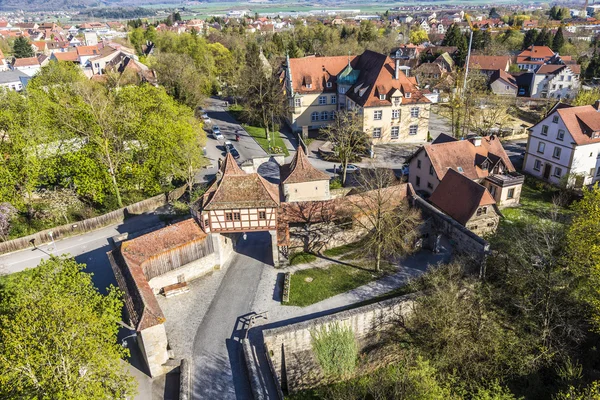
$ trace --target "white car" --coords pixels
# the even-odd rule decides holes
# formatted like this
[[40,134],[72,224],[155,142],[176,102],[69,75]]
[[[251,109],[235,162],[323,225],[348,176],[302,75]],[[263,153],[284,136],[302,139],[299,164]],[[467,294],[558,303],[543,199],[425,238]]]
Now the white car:
[[209,123],[207,124],[211,123],[211,120],[206,113],[203,113],[201,116],[202,119],[204,123]]
[[215,139],[219,140],[223,140],[224,138],[224,137],[220,130],[218,126],[214,125],[212,128],[212,132]]
[[[353,164],[348,164],[346,168],[346,173],[349,174],[356,174],[360,173],[360,167],[357,166]],[[340,167],[340,173],[342,172]]]

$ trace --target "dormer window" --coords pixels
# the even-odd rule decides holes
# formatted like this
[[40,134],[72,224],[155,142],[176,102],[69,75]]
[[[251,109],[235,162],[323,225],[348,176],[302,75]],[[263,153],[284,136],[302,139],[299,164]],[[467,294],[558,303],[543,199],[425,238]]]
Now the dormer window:
[[326,85],[327,88],[331,88],[332,86],[332,82],[327,82]]
[[307,82],[306,87],[307,89],[311,89],[312,88],[312,84],[308,83]]
[[379,97],[380,100],[384,100],[386,99],[386,95],[384,94],[380,94]]
[[406,92],[405,94],[405,98],[411,98],[411,93],[410,92]]

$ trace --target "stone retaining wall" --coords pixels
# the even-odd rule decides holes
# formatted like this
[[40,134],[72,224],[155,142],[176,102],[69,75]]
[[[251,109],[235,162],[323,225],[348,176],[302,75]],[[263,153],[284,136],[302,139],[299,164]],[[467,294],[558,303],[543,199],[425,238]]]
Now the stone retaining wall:
[[277,384],[285,391],[291,393],[316,387],[322,382],[322,376],[314,368],[314,363],[302,361],[311,357],[312,349],[312,342],[311,331],[335,323],[351,327],[358,341],[364,340],[369,336],[383,331],[399,316],[406,315],[411,312],[416,294],[411,294],[399,297],[309,320],[263,331],[265,349],[274,369],[274,378]]

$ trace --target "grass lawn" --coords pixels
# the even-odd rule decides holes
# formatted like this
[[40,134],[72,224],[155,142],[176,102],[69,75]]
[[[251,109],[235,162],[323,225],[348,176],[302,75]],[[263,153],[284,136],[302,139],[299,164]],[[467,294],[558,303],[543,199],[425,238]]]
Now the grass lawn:
[[333,264],[325,268],[313,268],[295,272],[291,277],[289,302],[285,305],[302,306],[307,306],[336,295],[356,288],[381,277],[385,272],[376,273],[372,271],[347,265],[337,264]]
[[290,265],[296,265],[300,264],[309,263],[316,260],[317,257],[313,254],[304,252],[300,252],[300,253],[293,254],[290,259]]
[[[265,133],[264,128],[253,126],[243,124],[243,126],[250,136],[252,136],[256,141],[267,153],[271,154],[274,152],[270,151],[269,140],[265,138]],[[273,147],[280,149],[276,152],[280,152],[289,157],[289,152],[280,136],[280,132],[275,132],[270,134],[274,139],[273,143]]]
[[347,244],[337,247],[333,248],[323,251],[323,255],[327,256],[328,257],[339,257],[346,254],[359,248],[361,243],[360,242],[356,242],[354,243]]
[[[525,181],[522,187],[520,202],[521,206],[513,208],[504,208],[501,211],[505,218],[504,222],[513,223],[521,223],[534,222],[541,219],[548,219],[551,211],[553,210],[553,199],[560,193],[559,189],[548,185],[534,178],[526,177]],[[561,217],[566,218],[570,217],[571,211],[566,207],[560,207],[558,211]]]

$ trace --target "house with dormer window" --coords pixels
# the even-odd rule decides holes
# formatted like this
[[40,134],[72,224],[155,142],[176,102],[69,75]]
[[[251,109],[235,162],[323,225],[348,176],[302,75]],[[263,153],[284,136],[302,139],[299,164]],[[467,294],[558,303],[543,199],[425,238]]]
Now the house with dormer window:
[[392,143],[423,143],[427,141],[428,121],[431,103],[418,88],[416,78],[405,75],[399,59],[393,59],[385,55],[370,51],[366,51],[359,56],[341,57],[307,57],[287,60],[284,70],[285,89],[290,108],[287,121],[293,131],[300,132],[305,126],[309,129],[318,129],[327,125],[334,119],[337,112],[348,110],[355,111],[361,116],[364,130],[373,144]]
[[561,184],[565,180],[568,185],[579,188],[585,185],[591,185],[600,181],[600,100],[593,106],[588,105],[574,107],[560,102],[551,113],[531,128],[524,159],[524,171],[538,178],[554,184]]

